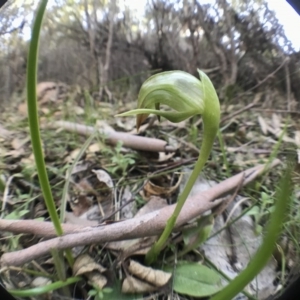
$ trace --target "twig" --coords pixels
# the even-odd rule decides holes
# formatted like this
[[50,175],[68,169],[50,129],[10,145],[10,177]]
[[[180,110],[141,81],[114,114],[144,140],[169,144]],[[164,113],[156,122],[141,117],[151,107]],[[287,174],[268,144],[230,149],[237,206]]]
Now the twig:
[[260,100],[261,94],[257,94],[260,96],[258,97],[251,103],[245,107],[242,108],[235,112],[230,115],[226,116],[225,117],[221,119],[221,123],[225,122],[225,121],[234,117],[249,109],[259,105],[257,102]]
[[288,64],[287,62],[284,66],[286,83],[286,87],[287,101],[287,109],[290,110],[292,109],[291,92],[291,87],[290,76],[289,71]]
[[265,109],[257,108],[253,110],[256,111],[260,111],[274,113],[280,113],[295,114],[300,114],[300,111],[293,111],[287,110],[271,109]]
[[[165,226],[166,222],[172,214],[175,207],[175,204],[163,208],[140,217],[131,219],[117,223],[89,228],[81,229],[81,232],[61,236],[50,240],[44,241],[23,250],[3,254],[0,261],[2,266],[7,266],[11,265],[18,266],[44,255],[48,253],[52,249],[60,250],[79,246],[131,239],[156,235],[162,232]],[[249,169],[230,178],[222,182],[208,190],[192,197],[188,198],[176,222],[176,227],[181,226],[192,219],[220,204],[222,200],[215,200],[236,189],[241,180],[244,176],[243,186],[247,184],[259,175],[264,169],[266,165],[259,165],[259,166]],[[271,166],[275,166],[281,162],[276,159]]]
[[267,75],[264,79],[257,84],[251,88],[246,91],[248,92],[250,91],[253,90],[261,85],[265,82],[270,78],[274,76],[289,60],[288,56],[287,58],[285,58],[279,67],[271,73]]
[[96,129],[93,127],[79,124],[65,121],[58,121],[50,124],[49,125],[50,128],[59,128],[64,129],[68,131],[77,133],[82,135],[89,136],[96,130],[105,138],[106,142],[112,145],[116,145],[120,141],[122,142],[124,147],[128,147],[133,149],[146,151],[159,152],[173,152],[177,149],[169,145],[164,141],[159,139],[137,136],[122,132],[104,130],[102,129]]

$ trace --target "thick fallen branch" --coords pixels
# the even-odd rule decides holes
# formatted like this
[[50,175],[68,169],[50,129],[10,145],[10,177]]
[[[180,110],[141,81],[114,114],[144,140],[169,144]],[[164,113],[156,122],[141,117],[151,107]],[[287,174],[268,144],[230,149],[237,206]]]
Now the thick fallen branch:
[[102,135],[105,137],[105,140],[108,144],[115,145],[120,141],[122,142],[124,147],[133,148],[131,149],[139,150],[157,152],[173,152],[177,149],[169,145],[165,141],[158,139],[138,136],[122,132],[113,131],[111,130],[99,129],[95,127],[88,126],[70,122],[64,121],[57,121],[48,125],[52,128],[59,128],[64,129],[68,131],[77,133],[83,135],[88,136],[92,134],[97,130]]
[[[52,249],[62,250],[68,248],[96,243],[101,243],[158,235],[164,228],[167,220],[171,215],[175,207],[174,204],[140,217],[127,220],[108,225],[100,225],[96,227],[78,227],[65,224],[63,228],[69,230],[79,230],[79,232],[69,234],[49,240],[41,242],[26,249],[9,253],[3,254],[0,261],[1,266],[20,265],[46,254]],[[209,210],[221,203],[222,199],[217,199],[233,191],[240,183],[243,179],[243,186],[247,184],[257,177],[261,172],[265,170],[266,165],[260,165],[238,174],[195,196],[188,198],[182,210],[176,223],[176,228]],[[54,234],[53,226],[36,222],[37,225],[46,230],[48,234],[52,231]],[[0,230],[11,230],[15,224],[11,223],[10,227],[0,228]],[[275,160],[270,167],[277,165],[281,161]]]

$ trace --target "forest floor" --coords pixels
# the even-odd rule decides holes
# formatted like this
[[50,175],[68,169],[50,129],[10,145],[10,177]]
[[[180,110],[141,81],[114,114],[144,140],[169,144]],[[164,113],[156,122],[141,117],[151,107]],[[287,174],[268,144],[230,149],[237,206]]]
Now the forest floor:
[[[155,239],[138,238],[119,242],[121,238],[103,243],[88,243],[85,247],[78,242],[71,255],[76,258],[72,271],[60,255],[55,259],[54,253],[35,253],[34,259],[28,255],[20,264],[6,256],[6,264],[1,266],[1,278],[10,290],[28,291],[23,294],[14,294],[22,299],[190,299],[210,296],[227,283],[227,279],[235,277],[247,264],[260,245],[268,219],[274,207],[275,193],[287,160],[293,160],[295,164],[293,176],[294,191],[291,209],[272,259],[257,279],[250,284],[239,299],[264,299],[280,290],[292,275],[299,262],[299,207],[300,203],[299,166],[300,129],[296,122],[297,116],[281,111],[262,109],[259,102],[246,105],[222,105],[222,114],[219,135],[216,139],[210,159],[193,190],[193,195],[198,195],[241,172],[263,165],[263,171],[244,184],[236,184],[234,189],[228,188],[226,205],[217,214],[214,210],[214,226],[207,241],[192,248],[188,248],[201,228],[200,220],[195,218],[175,232],[153,268],[145,267],[143,260],[145,254]],[[110,139],[111,133],[124,132],[131,136],[136,133],[134,117],[121,118],[114,115],[136,107],[136,103],[116,104],[94,103],[91,97],[82,96],[84,105],[79,105],[72,97],[53,103],[46,103],[40,107],[41,138],[52,192],[56,205],[66,224],[82,228],[113,224],[162,209],[175,202],[187,179],[199,154],[202,135],[202,125],[200,116],[176,124],[150,117],[141,128],[139,136],[166,141],[169,146],[168,151],[138,150],[121,142],[115,142]],[[38,179],[32,150],[26,109],[16,101],[1,112],[0,137],[0,158],[1,240],[1,253],[6,254],[35,246],[49,240],[50,236],[37,225],[24,229],[27,223],[20,223],[21,229],[7,222],[15,220],[49,221],[49,216],[43,198]],[[73,125],[73,132],[62,120],[91,127],[92,132],[80,132]],[[52,285],[61,282],[63,278],[75,278],[68,288],[61,286],[58,290]],[[200,278],[189,278],[188,272],[195,272]],[[48,291],[43,290],[47,285],[51,286]],[[60,261],[64,267],[58,270]],[[100,129],[95,134],[94,128]]]

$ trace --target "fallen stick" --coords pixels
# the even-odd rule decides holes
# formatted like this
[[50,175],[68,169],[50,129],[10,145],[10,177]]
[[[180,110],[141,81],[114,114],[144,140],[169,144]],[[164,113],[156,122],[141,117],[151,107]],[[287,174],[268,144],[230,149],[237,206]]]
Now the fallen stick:
[[[32,234],[36,236],[48,238],[52,238],[57,236],[52,222],[45,221],[45,222],[41,221],[31,220],[12,220],[0,219],[0,232],[11,232],[17,234]],[[80,225],[70,224],[61,224],[63,229],[64,235],[74,233],[76,233],[91,227],[84,226]]]
[[137,150],[157,152],[173,152],[177,149],[167,144],[167,142],[159,139],[145,137],[133,135],[128,133],[102,129],[95,127],[88,126],[70,122],[64,121],[57,121],[50,124],[49,123],[49,127],[54,128],[58,128],[77,133],[83,135],[88,136],[92,134],[97,130],[105,139],[108,144],[115,145],[121,140],[123,146]]
[[[131,219],[107,225],[101,225],[94,227],[77,228],[78,232],[72,233],[44,241],[25,249],[9,253],[3,254],[0,261],[1,266],[18,266],[49,253],[51,249],[61,250],[78,246],[82,246],[97,243],[102,243],[158,235],[164,229],[166,222],[172,214],[176,204],[174,204],[147,214],[141,217]],[[176,222],[176,228],[197,217],[207,211],[218,205],[223,201],[219,198],[231,192],[243,181],[243,186],[255,179],[261,172],[265,171],[266,165],[261,165],[252,168],[238,174],[195,196],[188,198]],[[280,160],[276,160],[268,167],[273,167],[279,164]],[[51,227],[47,225],[49,232]]]

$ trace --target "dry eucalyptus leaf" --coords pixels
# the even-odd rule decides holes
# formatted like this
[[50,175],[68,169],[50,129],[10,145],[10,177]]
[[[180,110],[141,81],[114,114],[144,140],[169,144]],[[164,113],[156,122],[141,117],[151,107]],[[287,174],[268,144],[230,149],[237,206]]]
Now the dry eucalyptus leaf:
[[160,123],[160,125],[161,127],[170,126],[174,128],[174,127],[180,129],[186,129],[187,127],[187,122],[186,120],[176,123],[172,122],[168,120],[165,120]]
[[40,277],[34,277],[36,278],[32,281],[31,286],[34,287],[44,287],[44,286],[52,283],[52,282],[49,278],[38,276]]
[[128,271],[133,275],[149,283],[154,286],[159,287],[166,285],[172,276],[172,274],[161,270],[156,270],[150,267],[147,267],[133,260],[129,261]]
[[104,144],[97,142],[98,143],[94,143],[89,146],[87,151],[91,153],[95,153],[100,151],[100,150],[104,148]]
[[[251,258],[256,253],[262,242],[262,236],[255,235],[253,220],[250,215],[244,215],[234,223],[234,225],[230,226],[230,233],[225,230],[214,236],[208,241],[201,246],[201,248],[205,253],[206,257],[215,264],[216,267],[232,279],[238,275],[240,271],[244,269],[248,264]],[[268,263],[252,282],[247,286],[246,290],[252,294],[255,295],[266,288],[266,287],[273,286],[273,282],[276,278],[276,262],[272,257]],[[241,205],[237,205],[237,199],[227,207],[227,212],[230,217],[229,222],[237,218],[242,212]],[[214,228],[212,233],[217,232],[226,225],[222,216],[218,216],[215,220]],[[233,299],[247,299],[241,295],[240,295]]]
[[153,286],[148,283],[142,281],[131,276],[127,276],[124,280],[122,286],[122,293],[140,293],[153,292],[157,290],[157,289],[158,288]]
[[85,177],[85,174],[84,172],[90,172],[91,167],[91,163],[88,161],[81,161],[79,162],[74,166],[72,171],[72,175],[78,175],[76,174],[80,173],[84,174],[84,175],[80,177]]
[[264,135],[267,135],[268,131],[268,127],[269,127],[266,121],[259,115],[258,117],[258,121],[261,129]]
[[135,118],[125,118],[115,117],[116,125],[120,128],[124,129],[127,132],[132,130],[136,128],[136,122]]
[[296,131],[295,134],[295,142],[296,146],[300,148],[300,131]]
[[133,196],[131,190],[131,186],[127,186],[123,189],[121,189],[120,206],[122,207],[121,214],[121,219],[129,219],[133,218],[136,213],[136,205],[135,201],[132,201]]
[[105,171],[101,169],[97,170],[94,170],[93,168],[92,172],[97,175],[98,180],[106,185],[109,189],[113,189],[114,187],[114,185],[112,179],[109,174]]
[[25,152],[23,148],[21,148],[17,150],[5,151],[4,154],[5,157],[12,157],[17,158],[24,155]]
[[92,211],[97,210],[98,210],[96,205],[95,209],[93,206],[93,202],[90,198],[85,196],[86,195],[76,195],[76,197],[71,198],[70,203],[71,208],[74,215],[74,216],[83,218],[83,217],[84,213],[85,215],[84,217],[88,217],[86,215],[89,211],[91,213]]
[[96,263],[92,257],[87,254],[81,254],[83,255],[79,255],[76,259],[73,266],[73,272],[74,276],[78,276],[81,275],[94,271],[98,271],[101,273],[105,271],[106,269],[98,263]]
[[165,152],[159,152],[159,156],[157,160],[155,161],[161,162],[165,162],[167,161],[175,155],[175,152],[170,153],[166,154]]
[[92,169],[93,165],[87,163],[79,163],[74,169],[72,173],[72,183],[69,194],[69,203],[75,216],[91,220],[99,220],[104,217],[111,214],[113,206],[113,182],[110,176],[106,171],[99,169]]
[[42,104],[52,102],[54,102],[65,97],[68,90],[69,89],[67,85],[63,83],[59,82],[41,82],[37,84],[37,95],[39,103]]
[[78,156],[81,150],[82,149],[78,148],[76,149],[71,152],[70,153],[64,160],[65,163],[70,163],[74,161]]
[[18,105],[18,113],[22,116],[26,117],[28,113],[27,107],[27,103],[25,102]]
[[105,132],[115,132],[114,128],[112,127],[104,121],[102,120],[97,120],[95,126],[95,127],[104,131]]
[[281,129],[281,120],[280,116],[274,113],[272,115],[272,125],[274,129],[279,130]]
[[147,199],[151,196],[169,196],[175,192],[178,188],[181,182],[182,177],[182,173],[181,173],[175,184],[176,185],[170,186],[171,177],[170,176],[162,175],[158,177],[153,178],[147,181],[145,185],[144,186],[144,195]]
[[80,115],[84,115],[85,112],[83,108],[79,106],[74,106],[72,109],[75,114],[79,116]]
[[29,137],[27,138],[26,138],[22,140],[18,139],[19,138],[14,138],[11,143],[12,148],[15,150],[17,150],[24,146],[30,139]]
[[106,277],[98,272],[93,271],[86,274],[85,274],[88,278],[89,283],[94,286],[101,290],[101,288],[102,290],[107,283],[107,281]]

